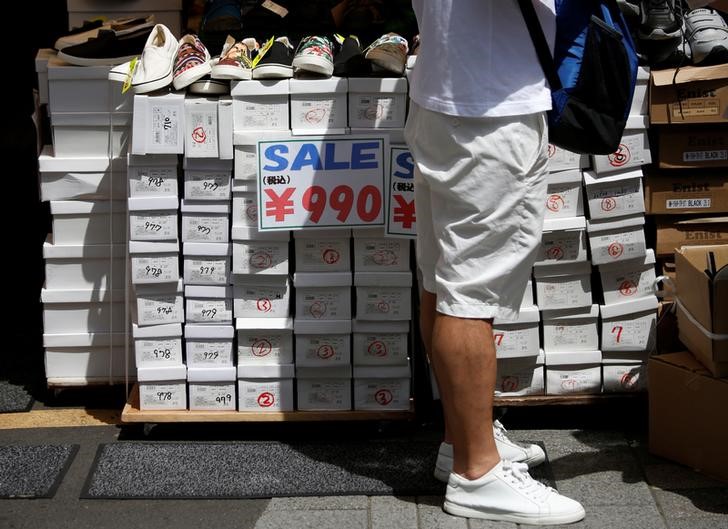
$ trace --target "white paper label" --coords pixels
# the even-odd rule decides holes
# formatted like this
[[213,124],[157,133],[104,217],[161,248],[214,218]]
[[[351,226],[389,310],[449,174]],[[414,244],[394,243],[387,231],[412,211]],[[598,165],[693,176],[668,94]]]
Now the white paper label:
[[189,383],[189,391],[190,409],[213,410],[233,410],[236,408],[235,387],[235,383],[211,383]]
[[563,325],[554,325],[550,326],[550,339],[552,343],[548,345],[556,351],[561,351],[560,347],[568,347],[568,350],[591,350],[598,342],[597,330],[595,324],[567,324]]
[[308,289],[303,293],[298,294],[300,301],[298,305],[296,316],[305,319],[349,319],[351,310],[351,297],[348,289],[334,288],[328,289],[323,288]]
[[142,383],[140,386],[140,409],[186,409],[187,402],[186,387],[185,383],[178,383],[168,384],[162,383],[150,384]]
[[231,339],[225,340],[216,340],[212,339],[208,340],[196,339],[187,338],[186,347],[187,361],[189,366],[205,367],[220,366],[229,366],[233,365],[233,344]]
[[579,194],[581,193],[581,186],[567,183],[560,184],[552,184],[548,186],[546,204],[546,215],[550,217],[569,217],[578,215],[577,210]]
[[151,195],[170,196],[177,196],[177,167],[129,167],[130,196],[147,196]]
[[299,105],[298,126],[314,128],[326,128],[335,125],[335,99],[319,99],[317,100],[310,100],[302,101]]
[[401,270],[404,265],[408,265],[408,263],[403,263],[404,249],[405,245],[409,245],[409,241],[398,239],[383,239],[367,239],[363,247],[363,253],[359,254],[358,257],[362,265],[367,268],[386,271],[392,269]]
[[298,347],[296,353],[297,363],[303,358],[305,365],[326,365],[341,364],[344,360],[348,361],[348,358],[344,359],[344,353],[349,351],[350,334],[341,334],[339,335],[299,335],[297,341]]
[[255,103],[243,103],[242,116],[242,128],[253,129],[277,129],[282,128],[288,124],[281,119],[288,113],[288,106],[284,103],[269,103],[257,102]]
[[247,226],[257,228],[258,220],[258,206],[255,193],[248,193],[233,197],[233,224],[237,226]]
[[319,241],[312,239],[298,239],[298,245],[303,247],[297,258],[297,266],[307,267],[323,268],[333,271],[349,269],[349,240],[327,240]]
[[135,340],[135,349],[137,360],[147,364],[182,364],[181,343],[181,339],[139,339]]
[[588,275],[583,278],[575,277],[573,281],[546,282],[547,279],[540,283],[538,291],[539,297],[539,305],[546,309],[556,309],[577,307],[591,304],[591,292],[584,290],[590,287]]
[[256,179],[257,174],[257,146],[236,146],[235,159],[235,179],[248,180]]
[[272,273],[282,272],[287,271],[288,251],[288,243],[280,243],[280,244],[250,241],[242,244],[237,242],[233,244],[233,273],[246,274],[259,273],[265,271]]
[[228,284],[229,271],[229,258],[222,257],[218,258],[209,257],[211,258],[191,259],[185,259],[185,275],[184,279],[186,284],[203,285],[224,285]]
[[217,109],[213,110],[191,110],[187,108],[187,132],[188,136],[185,147],[187,156],[194,157],[218,157],[218,152]]
[[602,329],[602,348],[605,350],[618,350],[623,349],[646,350],[652,342],[652,337],[655,331],[654,326],[655,318],[639,318],[632,320],[623,320],[612,322],[604,322]]
[[646,271],[644,272],[636,270],[623,273],[613,278],[612,289],[617,293],[619,297],[625,300],[648,296],[655,293],[654,281],[655,277],[654,270],[652,272]]
[[399,360],[406,364],[408,350],[407,337],[407,333],[360,334],[355,332],[355,342],[359,341],[361,335],[362,345],[358,352],[363,355],[367,364],[375,364],[384,362],[391,363],[395,360]]
[[379,124],[390,123],[395,120],[395,111],[396,107],[395,98],[390,96],[366,95],[362,95],[355,99],[355,115],[359,121],[365,121]]
[[728,150],[709,150],[707,151],[693,151],[683,152],[683,161],[688,162],[692,162],[721,161],[728,160]]
[[288,305],[290,301],[287,295],[287,287],[282,287],[264,286],[258,287],[245,285],[245,287],[236,289],[234,301],[235,305],[235,317],[242,317],[287,316],[289,311]]
[[246,381],[239,384],[239,392],[240,410],[276,411],[281,409],[280,395],[281,393],[281,382],[256,383],[254,382]]
[[527,355],[533,353],[534,343],[538,345],[538,324],[526,324],[507,329],[493,327],[493,333],[497,352],[503,353],[524,353]]
[[139,315],[140,323],[148,324],[169,323],[181,323],[183,319],[182,295],[170,295],[168,296],[161,296],[153,298],[138,298],[138,304],[141,306]]
[[179,140],[180,136],[180,107],[173,105],[156,105],[151,108],[151,145],[161,147],[174,147],[180,144]]
[[592,238],[592,259],[595,264],[602,264],[606,262],[625,260],[640,257],[644,255],[644,234],[642,229],[636,230],[609,234]]
[[574,232],[565,232],[561,233],[555,232],[544,233],[541,249],[541,256],[539,260],[548,261],[573,261],[578,260],[583,249],[582,242],[582,232],[578,231]]
[[390,288],[382,287],[365,288],[359,287],[357,290],[357,296],[361,296],[358,303],[363,307],[363,313],[358,316],[375,316],[395,320],[409,319],[411,314],[410,305],[410,289],[394,287]]
[[183,242],[229,242],[229,221],[227,215],[201,215],[183,214],[182,238]]
[[185,183],[185,199],[210,200],[226,200],[230,198],[230,186],[231,176],[229,172],[219,172],[215,173],[200,171],[193,171],[187,170],[184,177]]
[[309,408],[324,407],[340,408],[350,405],[350,400],[351,384],[350,380],[322,380],[311,381],[307,384],[305,390],[299,393],[299,407]]
[[177,253],[168,255],[145,257],[132,257],[131,260],[133,283],[165,283],[175,281],[179,279],[178,258]]
[[710,208],[712,203],[711,198],[687,198],[683,199],[670,199],[666,200],[666,209],[688,209],[693,208],[706,209]]
[[129,216],[131,240],[137,240],[141,241],[150,240],[172,240],[177,239],[177,212],[151,212],[147,213],[135,212]]
[[232,322],[232,299],[193,299],[187,298],[186,313],[187,322],[202,323],[227,323]]
[[357,401],[357,407],[369,409],[405,409],[409,407],[408,385],[397,379],[382,379],[365,382],[360,381],[356,382],[358,398]]
[[290,332],[283,333],[267,332],[263,330],[255,333],[238,332],[238,361],[245,360],[246,363],[277,364],[290,362],[292,358],[293,347],[292,344],[292,337]]

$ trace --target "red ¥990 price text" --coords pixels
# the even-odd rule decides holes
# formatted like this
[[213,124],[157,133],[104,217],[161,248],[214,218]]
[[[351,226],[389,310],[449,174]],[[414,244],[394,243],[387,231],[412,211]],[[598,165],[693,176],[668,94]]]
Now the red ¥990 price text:
[[366,185],[357,190],[346,184],[336,186],[329,190],[321,186],[313,185],[301,191],[294,187],[289,187],[280,191],[268,188],[264,190],[266,196],[265,205],[265,216],[279,222],[285,222],[288,217],[295,214],[297,209],[301,208],[307,212],[307,220],[317,225],[323,218],[335,218],[340,224],[350,224],[371,223],[379,217],[382,211],[382,194],[380,189],[373,185]]

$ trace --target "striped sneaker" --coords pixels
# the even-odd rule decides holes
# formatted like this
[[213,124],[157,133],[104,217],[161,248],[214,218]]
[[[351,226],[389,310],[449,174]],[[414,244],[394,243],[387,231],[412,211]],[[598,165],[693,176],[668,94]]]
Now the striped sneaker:
[[179,48],[176,57],[174,70],[173,85],[175,89],[180,90],[211,72],[211,57],[206,47],[196,35],[192,34],[186,34],[179,42]]

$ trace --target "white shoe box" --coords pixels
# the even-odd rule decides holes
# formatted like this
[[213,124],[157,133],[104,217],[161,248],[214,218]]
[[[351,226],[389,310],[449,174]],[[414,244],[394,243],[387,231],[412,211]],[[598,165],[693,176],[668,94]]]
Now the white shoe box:
[[293,349],[293,318],[236,318],[235,323],[237,335],[237,361],[239,366],[246,365],[272,365],[293,364],[294,360]]
[[339,320],[352,319],[352,294],[351,290],[352,280],[352,272],[332,272],[328,273],[316,272],[296,272],[293,276],[293,282],[295,289],[295,317],[300,319],[327,320]]
[[136,367],[153,367],[163,365],[183,365],[182,336],[182,326],[178,323],[162,325],[142,326],[132,323],[132,334],[134,341]]
[[603,385],[603,390],[605,393],[626,392],[636,392],[647,391],[648,385],[648,361],[650,354],[649,352],[628,353],[622,352],[605,352],[602,359]]
[[582,188],[582,169],[570,169],[572,170],[556,171],[550,172],[547,177],[547,187],[546,210],[545,218],[554,218],[575,217],[584,215],[584,206]]
[[604,352],[617,351],[654,351],[656,342],[656,322],[658,301],[655,295],[630,301],[600,306],[601,314],[601,347]]
[[41,301],[43,305],[43,328],[45,333],[52,334],[75,333],[108,333],[123,332],[125,328],[126,311],[124,301],[124,292],[120,290],[50,290],[44,287],[41,291]]
[[139,400],[140,410],[187,410],[187,369],[185,365],[174,366],[143,367],[137,368],[137,375],[139,390]]
[[643,213],[645,209],[642,181],[643,174],[641,168],[633,168],[622,171],[606,174],[599,174],[589,171],[584,172],[584,180],[590,219],[603,219]]
[[176,196],[166,197],[134,197],[128,199],[129,217],[129,238],[133,241],[166,241],[178,239],[178,200]]
[[569,170],[585,169],[590,167],[590,159],[589,155],[575,153],[549,143],[548,150],[549,163],[548,166],[550,172],[555,172]]
[[630,108],[629,115],[649,115],[648,97],[647,93],[648,91],[650,75],[650,70],[649,66],[638,66],[636,83],[633,94],[632,103]]
[[130,142],[132,116],[131,112],[119,113],[97,112],[51,112],[50,120],[55,156],[67,157],[104,156],[113,158],[126,155]]
[[293,232],[296,268],[297,272],[342,272],[351,271],[351,230],[302,230]]
[[257,229],[258,221],[258,209],[257,192],[254,183],[244,186],[238,185],[235,186],[235,190],[232,195],[232,225],[236,227],[240,226]]
[[307,134],[344,134],[347,127],[347,100],[348,78],[332,77],[327,79],[290,79],[290,110],[291,116],[290,127],[294,135]]
[[412,302],[411,298],[412,272],[354,272],[354,279],[356,306],[356,319],[363,320],[389,321],[396,320],[410,320],[412,316]]
[[127,173],[129,181],[129,197],[148,197],[157,196],[161,197],[178,196],[178,157],[174,154],[140,155],[129,155],[127,157]]
[[541,246],[534,265],[582,262],[587,260],[586,220],[584,216],[577,217],[546,219],[544,222]]
[[136,285],[177,282],[180,278],[179,273],[179,243],[175,241],[129,241],[131,283]]
[[227,367],[206,367],[200,368],[188,367],[187,374],[189,397],[189,409],[203,411],[233,411],[237,408],[236,387],[237,374],[235,366]]
[[526,284],[526,288],[525,288],[523,297],[521,301],[520,308],[524,308],[529,307],[536,304],[534,296],[534,285],[533,280],[529,279]]
[[48,382],[83,384],[94,381],[124,381],[128,375],[130,380],[136,379],[136,369],[134,365],[134,352],[132,346],[127,358],[124,347],[126,332],[111,333],[68,333],[52,334],[48,333],[43,335],[45,374]]
[[656,265],[655,255],[653,249],[647,249],[645,256],[614,263],[605,264],[598,267],[602,286],[605,304],[619,303],[642,297],[647,297],[655,295]]
[[493,334],[495,342],[497,358],[505,358],[537,355],[540,348],[539,327],[540,315],[538,306],[521,308],[517,319],[512,321],[495,318],[493,322]]
[[295,370],[293,363],[284,365],[239,365],[237,370],[238,380],[238,411],[270,412],[289,411],[294,411],[294,396],[293,383]]
[[290,86],[289,79],[273,79],[271,80],[255,80],[231,81],[231,94],[233,101],[233,130],[237,132],[245,129],[260,130],[271,130],[286,131],[290,128],[289,101]]
[[354,410],[385,411],[410,410],[410,392],[411,374],[409,366],[360,366],[353,368]]
[[193,201],[182,199],[180,204],[181,216],[181,236],[182,242],[227,243],[230,239],[230,201],[207,201],[197,200]]
[[151,154],[183,154],[185,143],[185,92],[175,92],[165,93],[161,92],[157,94],[136,94],[133,99],[133,113],[132,144],[131,153],[140,155]]
[[185,101],[185,156],[189,158],[219,158],[219,138],[222,131],[219,130],[218,109],[218,99],[187,94]]
[[497,368],[495,396],[502,397],[540,395],[544,395],[544,353],[542,349],[537,356],[503,358],[497,359]]
[[59,245],[50,243],[50,233],[43,245],[43,257],[45,261],[45,287],[54,290],[80,290],[99,289],[104,290],[110,288],[122,290],[125,284],[125,249],[123,245],[96,244],[82,245]]
[[608,155],[592,155],[592,167],[596,173],[602,174],[652,163],[652,159],[647,129],[649,118],[646,112],[645,115],[636,116],[632,115],[628,117],[627,123],[618,148],[615,152]]
[[406,116],[408,83],[405,77],[399,78],[349,78],[348,95],[348,126],[352,128],[404,128]]
[[318,321],[295,319],[294,326],[295,362],[297,367],[315,367],[346,366],[351,365],[351,338],[352,324],[351,320],[338,320]]
[[130,17],[146,17],[154,13],[156,23],[163,24],[168,27],[173,34],[179,36],[183,35],[182,16],[183,4],[182,0],[125,0],[121,1],[75,0],[67,0],[67,4],[69,23],[69,29],[82,26],[83,22],[100,18],[107,20]]
[[53,243],[59,245],[84,245],[118,243],[124,243],[126,239],[126,202],[119,200],[106,201],[98,200],[78,200],[58,201],[54,200],[49,202],[52,222]]
[[351,366],[319,367],[296,367],[297,410],[306,411],[325,411],[348,410],[352,409],[352,371]]
[[282,318],[290,316],[291,291],[289,275],[235,275],[233,289],[233,309],[235,318]]
[[232,247],[231,243],[205,243],[189,242],[183,244],[183,276],[185,285],[228,285],[231,281],[231,257]]
[[400,321],[367,321],[356,319],[352,321],[353,340],[352,345],[352,361],[355,366],[380,366],[407,365],[409,357],[409,338],[410,322]]
[[[232,249],[233,256],[232,265],[232,274],[259,274],[284,275],[289,273],[289,232],[273,232],[260,234],[257,230],[251,229],[244,233],[240,233],[240,229],[233,228],[232,233],[233,242]],[[250,237],[266,237],[263,239],[240,239],[241,236]]]
[[[370,135],[375,132],[377,136],[388,137],[390,146],[399,145],[406,146],[406,141],[404,135],[404,127],[398,128],[388,128],[384,129],[380,128],[373,132],[371,127],[359,127],[357,128],[349,128],[349,134],[353,136],[360,135]],[[360,228],[363,229],[374,229],[372,228]]]
[[189,368],[229,367],[234,365],[234,327],[230,325],[200,324],[186,324],[184,328],[186,361]]
[[126,199],[126,164],[124,159],[118,158],[111,161],[107,155],[92,157],[62,157],[56,156],[53,147],[45,144],[38,158],[40,197],[41,201],[60,200],[95,200]]
[[48,70],[49,109],[53,113],[105,112],[107,113],[132,112],[132,99],[131,92],[123,94],[116,83],[111,83],[108,79],[108,73],[112,66],[86,66],[82,67],[68,64],[56,58],[50,58],[47,65]]
[[138,326],[142,326],[184,322],[183,284],[181,279],[177,283],[141,284],[135,287]]
[[547,310],[564,309],[576,307],[587,307],[592,305],[591,273],[592,269],[590,261],[542,266],[534,266],[533,270],[536,287],[536,301],[541,310]]
[[543,310],[542,315],[543,337],[543,349],[547,352],[593,351],[599,349],[599,330],[598,326],[599,306],[595,304],[589,307],[555,310]]
[[185,315],[187,323],[208,324],[231,324],[233,320],[233,316],[232,287],[225,285],[185,285]]
[[234,180],[253,181],[254,184],[257,178],[258,164],[258,141],[283,141],[291,139],[290,133],[282,130],[277,131],[265,130],[240,130],[236,128],[233,133],[234,168],[233,175]]
[[233,102],[231,97],[227,95],[218,96],[218,124],[219,136],[218,143],[219,159],[232,161],[234,157],[233,142],[233,116]]
[[621,217],[616,219],[596,220],[588,220],[587,227],[593,265],[600,265],[632,259],[640,258],[646,256],[646,243],[644,230],[645,220],[644,213],[631,216]]
[[380,228],[357,228],[352,230],[354,247],[353,269],[357,272],[375,272],[408,271],[410,267],[410,240],[403,238],[389,238],[384,236],[384,230]]
[[566,352],[545,352],[545,370],[546,378],[545,385],[546,395],[600,394],[602,389],[601,366],[602,355],[600,351]]
[[183,161],[184,177],[184,199],[192,201],[229,201],[231,196],[232,160],[226,160],[203,158],[189,158],[185,157]]
[[48,63],[50,59],[56,58],[57,50],[50,48],[39,48],[35,57],[35,69],[38,81],[38,100],[40,105],[49,104]]

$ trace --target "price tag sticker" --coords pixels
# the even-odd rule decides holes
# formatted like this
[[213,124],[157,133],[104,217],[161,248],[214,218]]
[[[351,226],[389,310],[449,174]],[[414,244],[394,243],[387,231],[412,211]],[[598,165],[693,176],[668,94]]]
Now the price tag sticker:
[[387,236],[394,236],[412,238],[416,238],[416,225],[414,183],[414,161],[409,149],[401,147],[390,147],[390,165],[387,196],[387,214],[385,232]]

